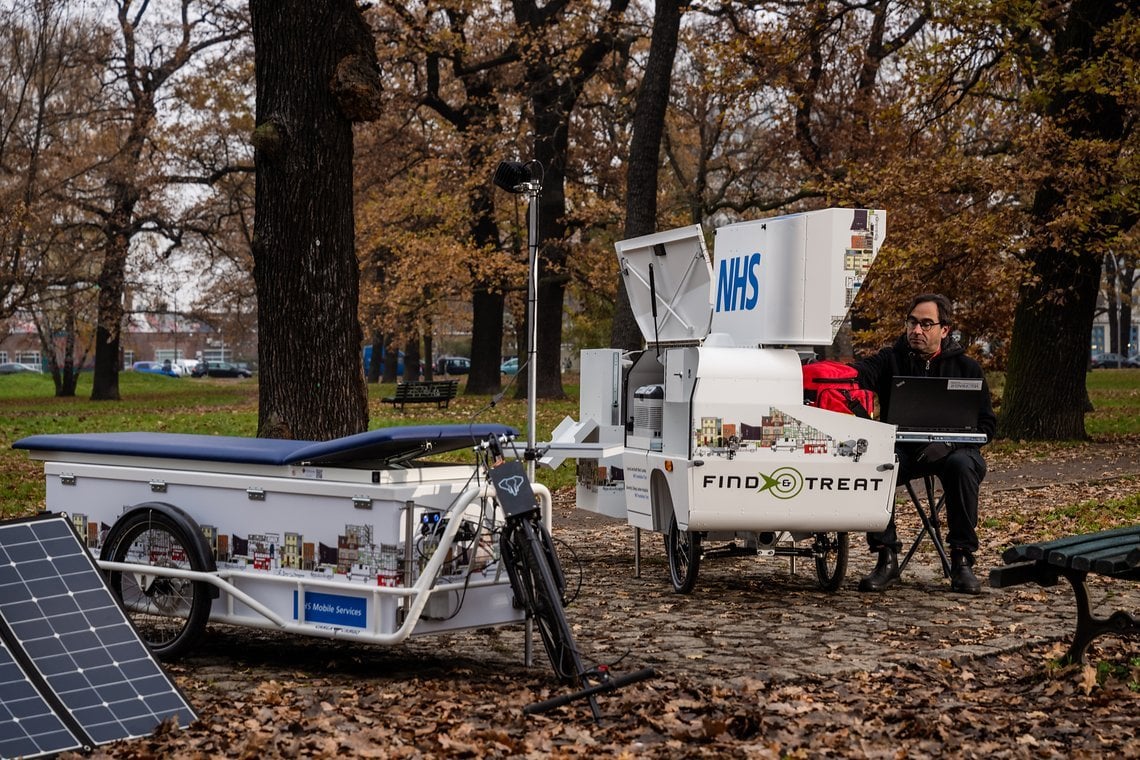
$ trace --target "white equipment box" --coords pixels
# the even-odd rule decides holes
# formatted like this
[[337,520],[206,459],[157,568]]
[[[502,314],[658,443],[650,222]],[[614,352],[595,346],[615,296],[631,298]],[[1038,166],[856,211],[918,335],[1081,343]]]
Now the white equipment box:
[[[578,458],[577,507],[625,519],[636,528],[664,532],[675,588],[691,590],[701,556],[700,541],[720,537],[732,540],[733,551],[815,557],[822,586],[836,588],[846,567],[847,532],[883,529],[890,518],[895,491],[895,426],[804,405],[800,355],[792,347],[831,345],[885,236],[885,211],[829,209],[721,227],[716,232],[716,265],[709,259],[700,225],[618,242],[616,246],[621,275],[648,349],[628,355],[610,348],[583,352],[580,421],[566,419],[555,429],[543,463],[554,467],[570,456]],[[795,540],[813,538],[812,548],[795,549]]]

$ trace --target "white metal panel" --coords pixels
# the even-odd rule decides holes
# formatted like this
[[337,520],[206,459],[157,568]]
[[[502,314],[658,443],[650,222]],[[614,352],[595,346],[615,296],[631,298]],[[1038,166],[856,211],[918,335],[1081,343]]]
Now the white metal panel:
[[796,352],[790,349],[758,349],[714,347],[701,347],[699,351],[699,363],[697,371],[697,385],[693,398],[694,407],[700,404],[710,404],[732,410],[741,404],[802,404],[802,366]]
[[581,386],[579,404],[580,419],[584,421],[588,419],[593,419],[602,426],[623,424],[621,404],[622,392],[621,349],[594,349],[582,351],[580,355],[580,366]]
[[615,243],[620,270],[632,310],[647,344],[662,344],[699,341],[708,334],[711,306],[708,299],[711,267],[700,225],[661,232]]
[[[704,439],[693,454],[704,465],[691,471],[689,526],[695,530],[869,531],[882,529],[889,519],[894,500],[896,473],[894,461],[894,426],[800,404],[770,407],[758,418],[748,416],[756,410],[742,410],[737,417],[722,419],[739,435],[747,424],[764,431],[758,440],[745,435],[731,448],[716,440]],[[854,456],[856,446],[863,451]]]
[[712,332],[730,334],[739,346],[776,345],[830,345],[847,314],[886,234],[886,211],[863,209],[827,209],[723,226],[716,231],[715,268],[711,282],[710,302],[713,306]]
[[[87,526],[86,543],[96,555],[108,532],[126,508],[149,502],[164,502],[185,511],[202,529],[214,553],[221,554],[221,536],[227,541],[227,555],[218,557],[218,569],[238,590],[247,591],[280,619],[305,627],[297,632],[374,641],[393,634],[399,628],[397,588],[380,588],[374,558],[390,550],[402,566],[405,546],[420,546],[420,516],[426,510],[444,512],[469,495],[471,467],[441,467],[433,479],[405,470],[407,483],[343,482],[303,477],[276,477],[131,466],[46,461],[48,509],[67,512],[75,523]],[[420,619],[411,633],[418,634],[520,621],[523,614],[510,603],[513,595],[506,575],[487,557],[488,565],[473,578],[491,584],[462,593],[464,577],[458,577],[456,590],[434,592],[426,614],[449,620]],[[334,552],[346,537],[371,559],[347,572],[334,572],[316,554],[313,568],[294,562],[305,558],[302,554],[288,555],[286,548],[315,550],[320,544]],[[280,626],[224,590],[212,608],[211,619],[261,627]],[[331,622],[307,621],[303,611],[314,593],[335,610]],[[464,519],[480,524],[481,504],[478,498],[461,511]],[[248,544],[248,554],[237,553],[237,537]],[[409,536],[407,502],[413,503]],[[417,547],[412,553],[417,562],[424,560]],[[281,467],[283,474],[300,468]]]
[[622,458],[624,473],[624,490],[628,523],[634,527],[652,530],[659,530],[662,528],[654,524],[650,482],[650,471],[647,462],[647,450],[627,449]]

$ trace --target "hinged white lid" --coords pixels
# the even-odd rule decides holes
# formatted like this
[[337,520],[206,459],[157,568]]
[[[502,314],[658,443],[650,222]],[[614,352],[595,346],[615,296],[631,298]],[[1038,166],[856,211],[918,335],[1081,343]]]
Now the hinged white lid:
[[700,225],[695,225],[622,241],[615,243],[621,273],[635,318],[648,345],[697,342],[704,339],[708,332],[712,313],[710,300],[711,266]]

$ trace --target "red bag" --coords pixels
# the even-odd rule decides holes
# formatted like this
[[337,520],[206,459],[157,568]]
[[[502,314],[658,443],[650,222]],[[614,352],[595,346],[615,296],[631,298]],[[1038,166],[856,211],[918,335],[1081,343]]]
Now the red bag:
[[852,414],[869,420],[874,407],[874,393],[859,387],[856,382],[857,372],[854,368],[839,362],[824,360],[802,365],[805,403],[823,409]]

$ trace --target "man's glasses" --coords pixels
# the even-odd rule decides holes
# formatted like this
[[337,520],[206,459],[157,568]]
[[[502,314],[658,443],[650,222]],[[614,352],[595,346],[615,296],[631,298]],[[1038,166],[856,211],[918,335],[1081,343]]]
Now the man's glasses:
[[936,326],[942,324],[941,322],[937,322],[929,319],[917,320],[912,317],[905,318],[905,324],[908,331],[913,331],[916,327],[920,327],[926,333]]

